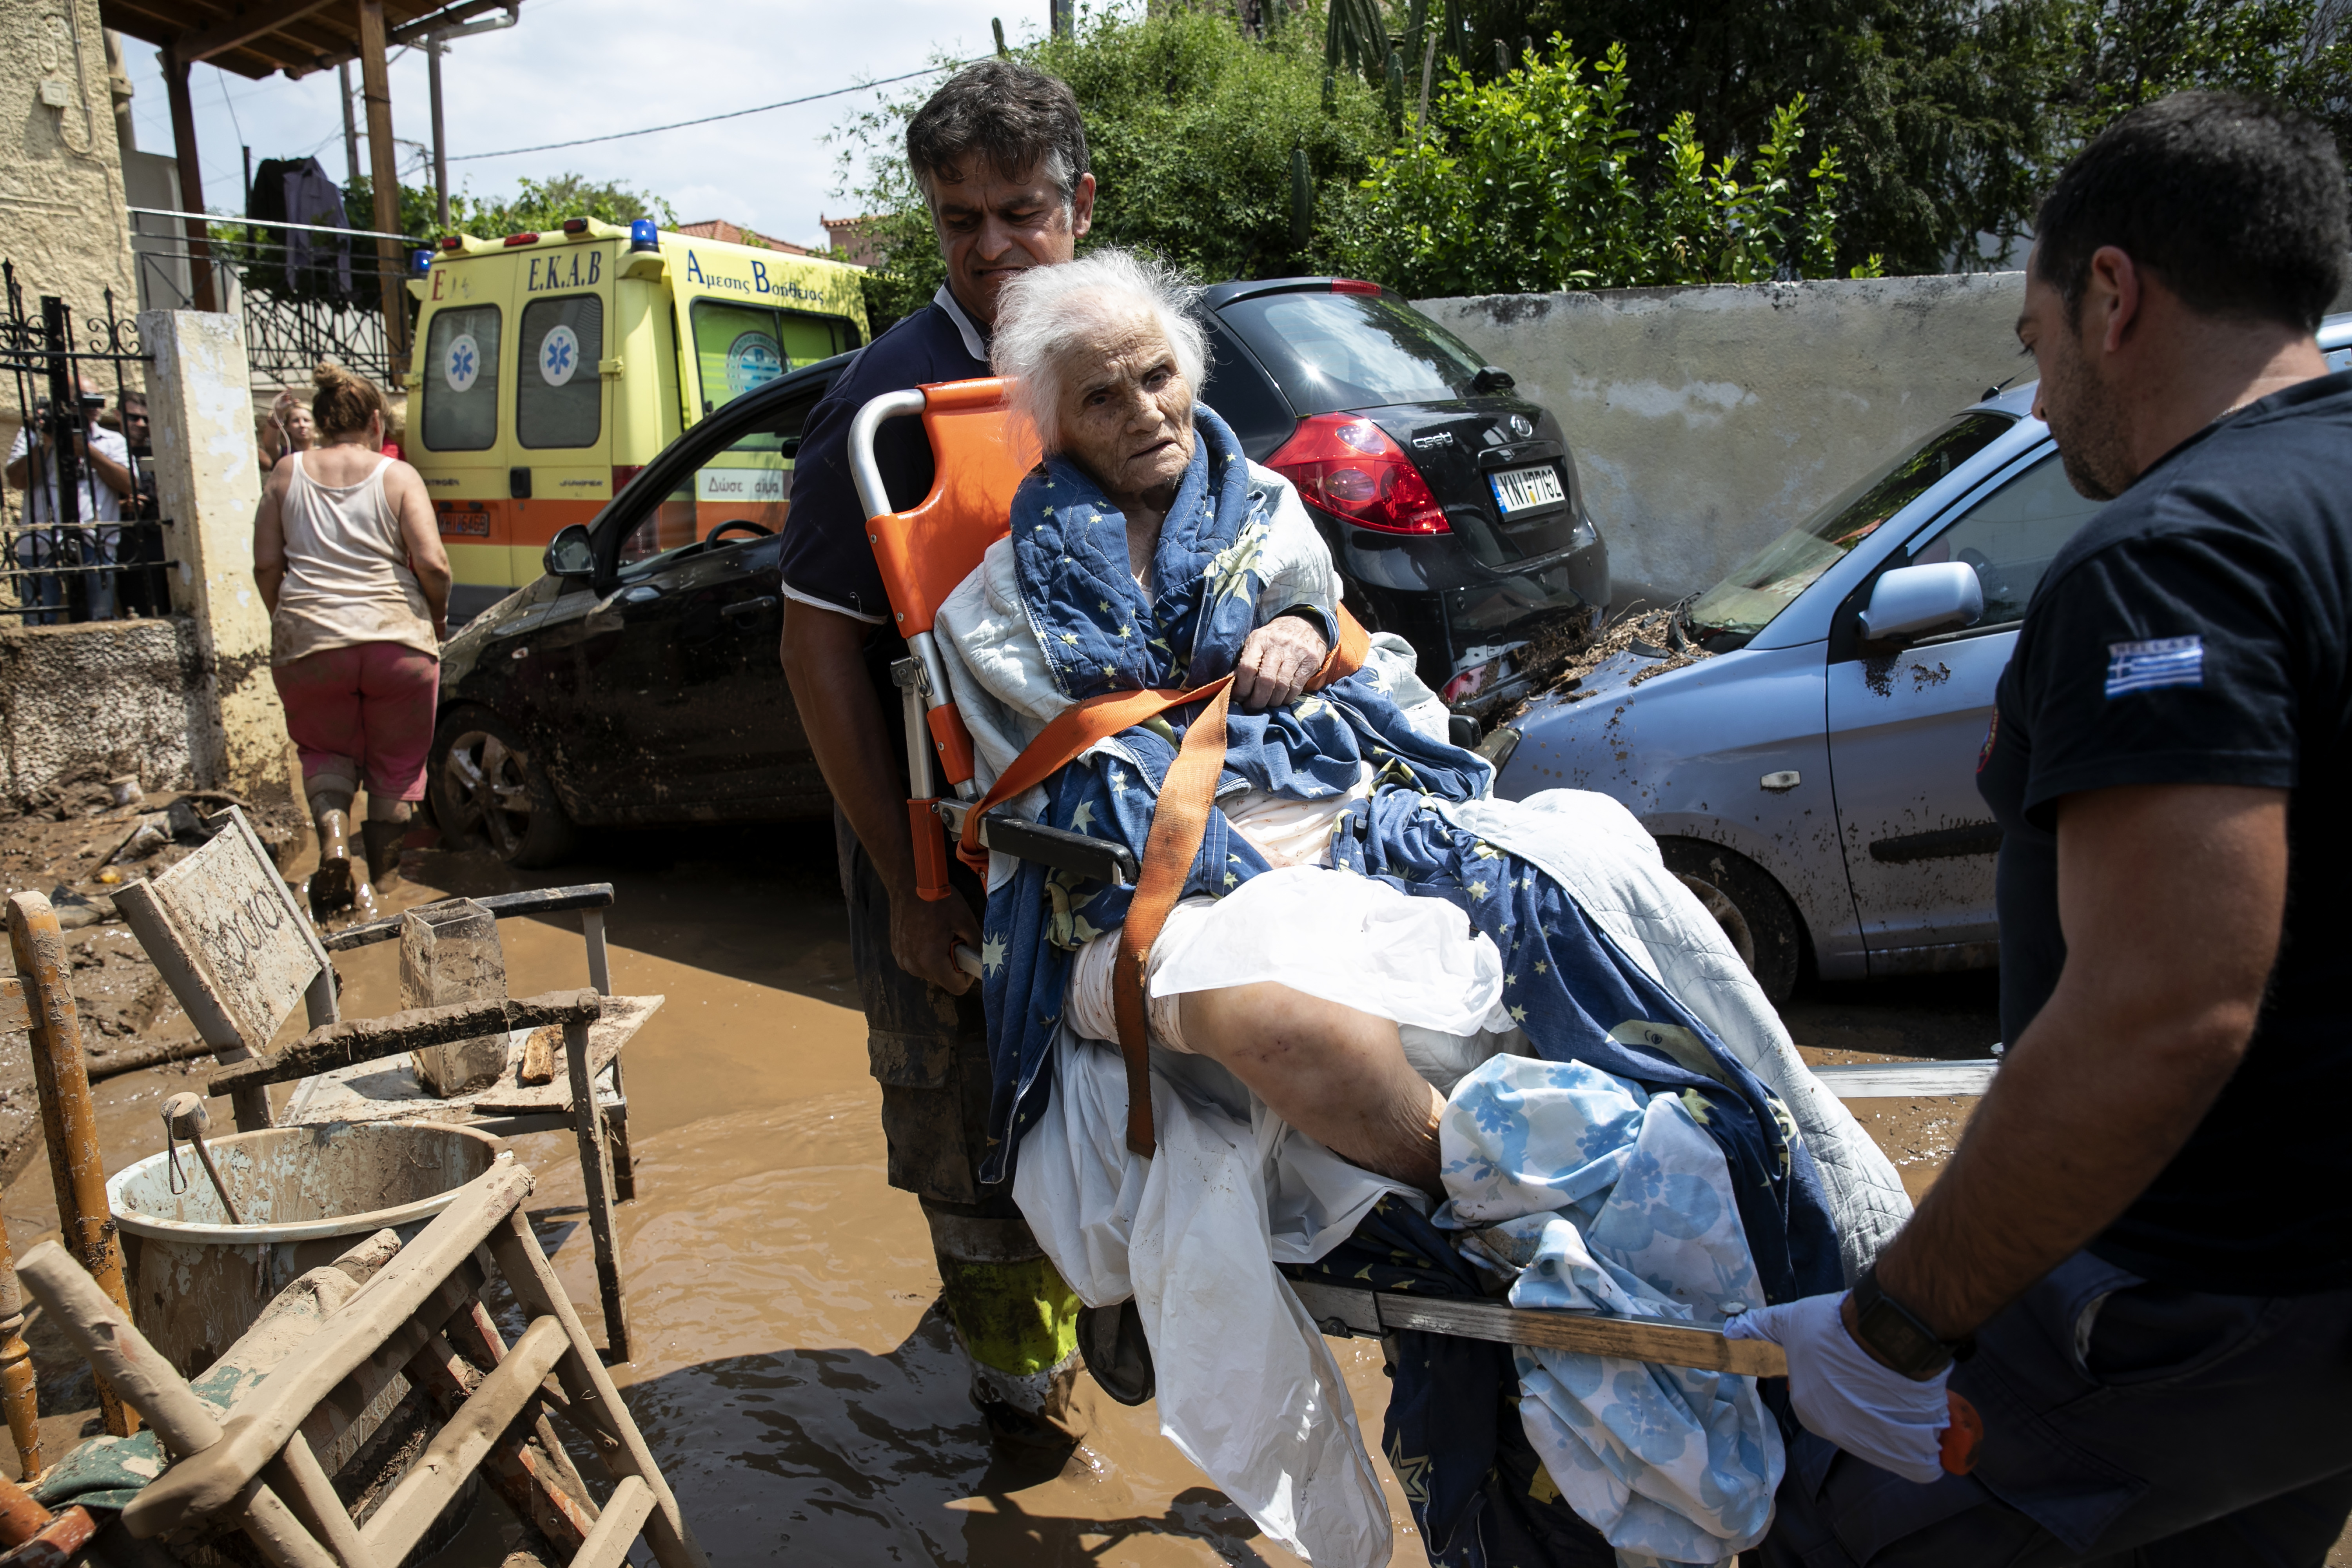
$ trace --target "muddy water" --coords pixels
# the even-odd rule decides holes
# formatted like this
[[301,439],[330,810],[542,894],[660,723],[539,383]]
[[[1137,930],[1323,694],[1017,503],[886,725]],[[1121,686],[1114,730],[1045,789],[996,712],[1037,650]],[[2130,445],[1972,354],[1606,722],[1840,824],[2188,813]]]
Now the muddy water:
[[[614,990],[668,998],[624,1053],[639,1197],[616,1211],[637,1360],[614,1374],[707,1549],[721,1565],[786,1557],[803,1563],[1290,1563],[1159,1434],[1152,1406],[1127,1409],[1086,1388],[1092,1435],[1068,1463],[993,1459],[947,1328],[930,1307],[940,1284],[916,1199],[888,1187],[828,837],[791,834],[749,868],[723,837],[663,836],[621,864],[572,864],[535,882],[614,880],[618,895],[608,922]],[[517,1155],[540,1179],[529,1208],[592,1332],[601,1337],[579,1169],[567,1134],[515,1139]],[[161,1149],[160,1100],[196,1079],[167,1068],[97,1086],[109,1173]],[[576,916],[501,922],[510,991],[518,995],[586,983]],[[35,1328],[53,1455],[89,1430],[88,1385],[59,1342]],[[344,1016],[367,1017],[397,1008],[396,943],[339,955]],[[522,884],[480,858],[433,854],[410,860],[423,884],[403,891],[400,905],[450,892],[482,894]],[[9,1234],[20,1250],[57,1228],[45,1166],[36,1166],[7,1193]],[[1388,1384],[1373,1344],[1334,1345],[1375,1444]],[[1425,1562],[1394,1479],[1376,1458],[1396,1523],[1399,1563]],[[497,1564],[499,1532],[475,1529],[442,1560]],[[226,1101],[213,1102],[215,1127],[231,1124]]]

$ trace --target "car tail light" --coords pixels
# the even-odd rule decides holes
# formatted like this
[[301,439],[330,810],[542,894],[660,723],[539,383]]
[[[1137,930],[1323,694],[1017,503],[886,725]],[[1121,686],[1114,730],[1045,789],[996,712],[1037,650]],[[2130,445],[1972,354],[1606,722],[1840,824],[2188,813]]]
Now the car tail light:
[[1338,413],[1309,416],[1267,463],[1297,485],[1303,500],[1359,526],[1387,532],[1430,535],[1450,532],[1450,524],[1425,480],[1402,448],[1372,421],[1352,414]]
[[1377,295],[1381,292],[1381,286],[1375,282],[1347,279],[1334,279],[1330,285],[1332,292]]
[[625,486],[642,471],[644,465],[613,465],[612,469],[611,489],[613,494],[618,495]]
[[537,232],[526,232],[510,235],[505,237],[502,243],[505,247],[510,247],[537,243],[541,237]]

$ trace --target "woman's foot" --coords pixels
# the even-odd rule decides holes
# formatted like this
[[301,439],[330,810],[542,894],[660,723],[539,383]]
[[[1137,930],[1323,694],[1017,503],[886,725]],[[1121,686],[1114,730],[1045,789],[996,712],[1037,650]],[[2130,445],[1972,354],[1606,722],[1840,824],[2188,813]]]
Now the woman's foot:
[[320,812],[314,821],[320,845],[319,865],[309,882],[310,899],[313,917],[322,917],[351,907],[354,900],[347,819],[344,811],[331,809]]

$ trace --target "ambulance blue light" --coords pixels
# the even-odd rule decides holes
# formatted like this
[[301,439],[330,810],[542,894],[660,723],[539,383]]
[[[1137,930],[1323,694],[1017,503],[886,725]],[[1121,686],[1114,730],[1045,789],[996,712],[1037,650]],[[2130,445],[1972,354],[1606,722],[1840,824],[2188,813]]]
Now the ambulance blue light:
[[428,248],[419,248],[412,251],[411,261],[413,271],[419,276],[426,274],[433,258],[433,251]]
[[654,219],[641,218],[633,221],[631,225],[629,247],[632,252],[658,250],[657,225]]

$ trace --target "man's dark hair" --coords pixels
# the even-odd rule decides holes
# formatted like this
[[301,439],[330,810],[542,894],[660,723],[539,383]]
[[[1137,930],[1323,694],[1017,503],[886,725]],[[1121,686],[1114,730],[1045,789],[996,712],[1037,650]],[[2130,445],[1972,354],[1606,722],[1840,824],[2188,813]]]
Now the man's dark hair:
[[1073,197],[1078,177],[1089,172],[1088,152],[1078,107],[1072,90],[1059,79],[1028,66],[1004,59],[987,59],[962,69],[937,90],[908,122],[906,149],[912,172],[928,198],[934,174],[961,181],[976,163],[1007,177],[1037,171],[1055,184],[1066,203]]
[[2202,314],[2273,321],[2313,331],[2344,282],[2347,246],[2347,198],[2344,165],[2329,134],[2302,116],[2262,100],[2221,92],[2179,92],[2129,112],[2105,130],[2067,166],[2041,206],[2035,224],[2036,269],[2063,300],[2070,326],[2077,323],[2095,251],[2114,245]]

